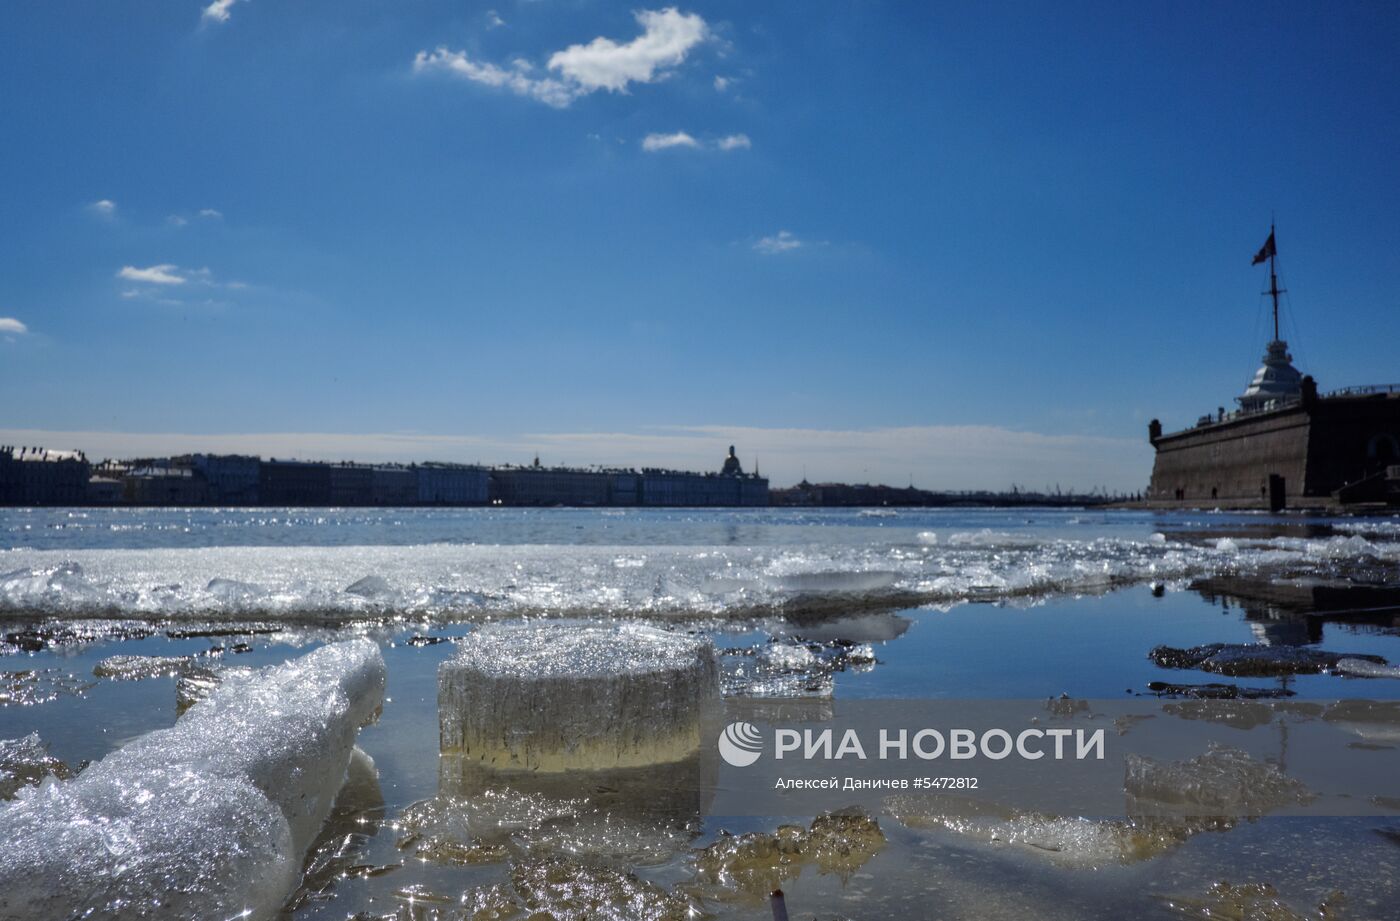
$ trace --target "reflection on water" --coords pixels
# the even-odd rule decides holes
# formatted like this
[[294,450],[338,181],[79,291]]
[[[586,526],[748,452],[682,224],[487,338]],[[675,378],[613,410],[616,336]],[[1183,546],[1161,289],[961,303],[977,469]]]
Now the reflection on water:
[[[390,668],[383,719],[365,732],[334,810],[307,858],[303,883],[284,913],[290,919],[764,918],[768,888],[783,886],[792,918],[1079,919],[1089,917],[1292,919],[1400,917],[1400,798],[1384,784],[1400,754],[1400,679],[1350,676],[1342,661],[1400,664],[1400,523],[1239,515],[912,510],[877,518],[827,511],[247,510],[0,511],[0,739],[23,740],[37,730],[47,749],[30,747],[24,783],[39,782],[166,724],[215,684],[350,631],[380,640]],[[1223,745],[1188,758],[1145,758],[1124,778],[1125,818],[1034,811],[1013,798],[902,797],[864,815],[833,800],[829,816],[713,817],[717,767],[712,752],[658,769],[501,777],[438,754],[436,670],[476,622],[541,613],[595,623],[623,616],[709,635],[719,650],[730,718],[821,725],[845,699],[1094,698],[1137,701],[1136,695],[1176,695],[1157,718],[1212,726]],[[1301,802],[1340,803],[1359,797],[1351,818],[1279,815]],[[1158,664],[1151,649],[1196,650],[1260,649]],[[1113,724],[1130,740],[1143,724],[1126,717]]]
[[372,759],[357,747],[352,751],[345,782],[318,837],[311,847],[306,860],[302,884],[288,900],[287,910],[294,911],[312,901],[322,901],[332,898],[334,885],[340,880],[353,877],[362,879],[382,875],[396,868],[396,864],[377,866],[362,862],[370,840],[377,834],[386,813],[385,802],[380,788],[378,771]]
[[620,866],[660,866],[681,856],[699,833],[717,782],[717,759],[708,746],[704,753],[670,764],[606,771],[527,772],[495,773],[459,756],[445,755],[440,758],[438,795],[405,808],[394,823],[399,849],[423,859],[446,864],[469,864],[564,854]]

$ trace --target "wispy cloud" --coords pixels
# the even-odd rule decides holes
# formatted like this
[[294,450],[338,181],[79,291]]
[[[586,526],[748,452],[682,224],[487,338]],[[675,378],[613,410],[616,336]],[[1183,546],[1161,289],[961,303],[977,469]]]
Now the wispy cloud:
[[203,208],[193,213],[193,217],[180,213],[172,213],[165,219],[168,224],[175,227],[184,227],[189,225],[192,220],[207,221],[222,221],[224,216],[221,211],[211,208]]
[[16,318],[10,317],[0,317],[0,334],[5,334],[22,335],[27,333],[28,329],[27,325]]
[[107,199],[102,199],[91,203],[88,207],[88,210],[95,215],[104,219],[111,219],[115,217],[117,210],[117,206],[114,201]]
[[223,23],[229,20],[231,7],[240,0],[214,0],[203,8],[202,20],[206,22]]
[[696,148],[700,145],[692,136],[682,130],[669,134],[653,133],[646,136],[642,142],[643,151],[652,152],[675,148]]
[[523,59],[513,60],[508,69],[495,64],[472,61],[463,51],[451,51],[441,46],[433,52],[420,51],[414,59],[414,69],[417,73],[440,71],[487,86],[507,89],[518,95],[529,97],[556,108],[564,108],[571,104],[578,94],[577,89],[553,78],[533,76],[533,65]]
[[198,451],[331,460],[524,462],[538,453],[547,464],[608,464],[717,470],[728,444],[737,445],[746,469],[752,469],[755,457],[775,485],[790,485],[806,474],[811,480],[907,484],[912,476],[917,486],[933,489],[1008,489],[1013,483],[1036,489],[1055,484],[1085,490],[1098,486],[1125,491],[1141,489],[1151,467],[1151,450],[1145,439],[1026,432],[993,425],[925,426],[836,430],[711,425],[662,427],[620,432],[569,432],[465,436],[418,433],[259,433],[195,434],[70,431],[0,430],[0,442],[63,445],[82,449],[91,457],[153,456]]
[[772,255],[790,252],[802,247],[806,244],[787,230],[780,230],[777,234],[760,238],[753,245],[753,250],[766,255]]
[[159,264],[144,268],[140,268],[128,265],[121,268],[117,273],[117,277],[124,280],[149,284],[162,285],[184,285],[188,280],[180,271],[178,267],[172,264]]
[[223,298],[223,292],[242,291],[251,287],[242,281],[226,281],[217,277],[209,267],[184,268],[168,263],[145,267],[125,266],[116,273],[116,277],[127,284],[119,292],[121,298],[128,301],[149,303],[165,307],[204,310],[223,310],[233,305]]
[[656,152],[675,148],[708,149],[726,152],[751,148],[751,141],[746,134],[734,134],[711,141],[701,141],[684,131],[677,131],[673,133],[652,133],[645,136],[640,144],[645,152]]
[[721,93],[726,92],[732,83],[732,79],[728,77],[718,75],[714,77],[713,84],[716,91]]
[[505,26],[506,22],[501,17],[496,9],[492,9],[487,11],[485,15],[488,29],[493,29]]
[[473,60],[463,51],[452,51],[441,45],[433,52],[419,51],[413,65],[415,73],[439,71],[491,87],[502,88],[557,108],[565,108],[578,98],[600,90],[625,93],[632,83],[648,84],[666,78],[709,33],[708,26],[700,15],[681,13],[674,7],[661,10],[641,10],[634,15],[643,32],[625,44],[600,36],[585,44],[574,44],[549,56],[546,69],[557,76],[538,75],[534,64],[520,57],[505,66]]

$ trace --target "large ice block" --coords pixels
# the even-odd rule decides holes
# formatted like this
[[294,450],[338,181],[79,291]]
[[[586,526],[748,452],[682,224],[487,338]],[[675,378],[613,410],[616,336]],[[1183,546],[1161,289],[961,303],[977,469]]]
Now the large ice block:
[[612,769],[678,761],[699,747],[703,722],[720,696],[716,654],[709,639],[630,624],[618,626],[533,625],[484,627],[467,638],[457,655],[440,666],[438,688],[441,750],[502,770],[560,771]]
[[66,783],[48,782],[0,808],[0,919],[91,917],[170,918],[266,918],[275,915],[299,878],[302,860],[340,789],[358,729],[372,717],[382,702],[385,677],[383,658],[374,642],[360,640],[331,645],[250,677],[226,683],[190,709],[171,728],[153,732],[128,744]]

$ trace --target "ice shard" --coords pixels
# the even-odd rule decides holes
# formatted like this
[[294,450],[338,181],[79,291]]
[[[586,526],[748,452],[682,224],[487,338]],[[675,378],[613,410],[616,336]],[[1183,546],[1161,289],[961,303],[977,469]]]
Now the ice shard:
[[624,768],[678,761],[698,749],[703,722],[720,696],[716,652],[708,639],[632,624],[617,626],[538,625],[485,627],[469,636],[456,656],[440,666],[438,689],[441,749],[499,770],[563,771]]
[[171,727],[136,739],[66,783],[45,782],[0,809],[0,919],[103,917],[180,919],[273,917],[298,881],[303,858],[341,788],[357,732],[381,706],[386,671],[377,645],[365,639],[330,645],[246,679],[226,683],[190,709]]

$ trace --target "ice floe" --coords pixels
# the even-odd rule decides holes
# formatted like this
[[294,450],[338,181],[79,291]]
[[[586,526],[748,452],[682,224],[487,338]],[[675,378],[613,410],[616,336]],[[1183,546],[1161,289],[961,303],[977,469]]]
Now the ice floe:
[[530,545],[302,546],[39,550],[6,550],[0,582],[0,611],[73,616],[257,617],[267,619],[367,619],[397,614],[430,617],[470,617],[504,613],[688,615],[795,613],[827,607],[833,616],[868,606],[895,606],[1065,592],[1096,592],[1130,584],[1229,574],[1321,576],[1353,566],[1392,570],[1400,557],[1400,544],[1382,534],[1263,538],[1223,537],[1194,542],[1162,536],[1078,538],[987,529],[949,532],[893,532],[862,543],[814,541],[800,546]]
[[611,769],[680,760],[699,748],[702,723],[720,697],[717,658],[710,639],[631,624],[612,626],[548,625],[491,626],[479,629],[462,642],[455,656],[439,667],[438,697],[441,751],[461,755],[497,769],[543,771]]
[[102,759],[73,780],[28,789],[0,809],[0,837],[8,844],[0,853],[0,918],[72,917],[81,915],[147,918],[272,917],[299,880],[302,860],[340,790],[357,731],[381,706],[386,671],[377,645],[360,639],[327,646],[242,681],[229,683],[189,710],[172,727],[144,735]]

